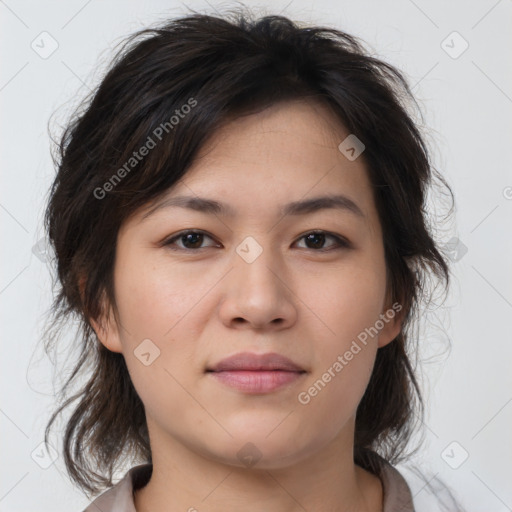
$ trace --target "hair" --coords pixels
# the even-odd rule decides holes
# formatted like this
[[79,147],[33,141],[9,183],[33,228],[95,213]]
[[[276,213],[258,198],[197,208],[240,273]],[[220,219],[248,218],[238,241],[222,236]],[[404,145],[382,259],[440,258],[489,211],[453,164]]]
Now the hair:
[[[123,355],[106,349],[99,341],[89,319],[103,319],[112,310],[117,320],[113,275],[118,229],[129,216],[159,197],[182,178],[208,137],[225,123],[290,99],[322,102],[365,146],[364,158],[382,228],[389,293],[403,308],[403,328],[392,342],[378,350],[373,371],[355,416],[354,463],[374,472],[378,455],[394,465],[412,454],[406,451],[413,432],[423,417],[424,405],[412,361],[417,339],[409,333],[422,299],[428,299],[427,284],[430,278],[448,285],[451,277],[447,262],[431,233],[426,205],[428,190],[435,177],[453,195],[448,184],[432,165],[428,143],[410,109],[418,105],[402,72],[371,54],[359,39],[340,30],[321,26],[303,26],[282,15],[266,15],[256,19],[240,10],[224,17],[194,13],[134,33],[121,44],[102,80],[70,118],[52,154],[57,173],[50,190],[43,222],[56,259],[56,286],[45,348],[47,352],[69,319],[76,319],[79,356],[60,393],[63,398],[45,428],[45,443],[56,417],[78,400],[65,426],[62,451],[69,476],[84,490],[93,494],[112,484],[113,473],[125,456],[152,463],[144,406],[131,381]],[[141,161],[129,160],[150,138],[156,145]],[[69,388],[89,367],[88,379],[69,397]]]

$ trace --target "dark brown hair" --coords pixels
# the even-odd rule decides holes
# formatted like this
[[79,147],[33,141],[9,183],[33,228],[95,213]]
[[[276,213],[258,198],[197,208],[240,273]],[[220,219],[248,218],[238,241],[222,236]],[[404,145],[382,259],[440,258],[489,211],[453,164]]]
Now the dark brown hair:
[[[285,100],[304,99],[324,103],[347,129],[365,144],[364,156],[382,228],[390,294],[404,309],[403,331],[388,345],[378,350],[373,373],[357,411],[354,453],[355,462],[368,470],[374,468],[375,452],[393,464],[402,461],[417,421],[421,421],[424,407],[411,358],[417,338],[409,332],[421,299],[425,299],[429,276],[449,283],[449,268],[430,231],[426,205],[428,188],[436,177],[454,197],[447,183],[432,165],[425,137],[411,111],[417,106],[405,77],[396,68],[371,55],[357,38],[332,28],[300,25],[283,16],[269,15],[257,19],[240,10],[223,17],[194,13],[136,33],[125,41],[99,85],[72,116],[58,143],[54,158],[57,171],[46,210],[45,225],[56,259],[58,290],[51,308],[52,316],[45,346],[48,350],[71,317],[77,321],[78,359],[60,394],[64,399],[46,426],[45,441],[58,414],[78,400],[64,430],[63,453],[70,477],[85,490],[94,494],[112,483],[112,475],[124,457],[152,462],[143,404],[132,384],[123,355],[109,351],[99,341],[88,319],[102,319],[110,307],[116,315],[113,276],[117,234],[123,222],[135,211],[165,193],[186,173],[199,149],[221,124]],[[130,168],[125,165],[159,128],[160,137],[154,149]],[[73,395],[68,387],[87,373],[87,379]]]

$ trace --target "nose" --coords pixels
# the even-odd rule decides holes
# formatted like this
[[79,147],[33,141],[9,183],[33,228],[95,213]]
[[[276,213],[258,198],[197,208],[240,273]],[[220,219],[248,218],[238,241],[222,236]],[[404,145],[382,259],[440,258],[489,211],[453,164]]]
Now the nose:
[[266,249],[253,261],[249,263],[235,253],[234,258],[234,267],[223,281],[223,299],[219,309],[219,313],[222,321],[227,327],[240,329],[277,330],[291,327],[297,320],[296,296],[293,291],[293,277],[285,270],[283,262],[279,260],[271,250]]

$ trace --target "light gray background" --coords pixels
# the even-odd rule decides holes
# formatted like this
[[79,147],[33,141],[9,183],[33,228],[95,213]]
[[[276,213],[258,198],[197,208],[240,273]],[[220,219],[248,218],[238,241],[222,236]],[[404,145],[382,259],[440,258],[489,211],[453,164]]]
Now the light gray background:
[[[454,190],[457,203],[455,223],[439,227],[438,235],[444,245],[455,237],[460,248],[452,267],[456,278],[450,296],[440,308],[432,307],[424,318],[428,320],[422,341],[423,381],[428,410],[425,445],[413,461],[426,473],[444,479],[470,512],[512,511],[512,389],[510,320],[512,316],[512,57],[512,0],[453,1],[425,0],[368,1],[294,1],[265,3],[245,2],[265,13],[280,13],[305,22],[330,24],[362,38],[381,57],[402,69],[407,74],[433,134],[435,162]],[[38,346],[46,309],[50,303],[50,275],[45,263],[32,250],[42,235],[42,207],[54,173],[50,157],[47,124],[51,114],[60,107],[57,121],[65,121],[68,111],[97,81],[115,43],[135,30],[169,16],[186,14],[186,6],[208,13],[236,4],[195,2],[74,0],[65,2],[0,0],[2,65],[0,75],[2,182],[0,200],[0,225],[3,254],[0,278],[2,332],[0,436],[2,455],[0,489],[0,511],[80,511],[89,501],[67,480],[61,456],[54,463],[39,447],[53,401],[52,366]],[[400,466],[414,491],[418,510],[432,511],[427,490],[405,466]],[[45,60],[31,48],[32,44],[49,49],[51,42],[44,30],[59,44],[57,50]],[[470,46],[455,59],[465,42],[451,33],[456,30]],[[468,251],[460,258],[462,243]]]

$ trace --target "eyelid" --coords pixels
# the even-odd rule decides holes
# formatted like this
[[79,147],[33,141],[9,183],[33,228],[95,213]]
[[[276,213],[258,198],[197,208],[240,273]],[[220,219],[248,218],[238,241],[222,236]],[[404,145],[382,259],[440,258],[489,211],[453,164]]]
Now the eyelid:
[[[310,250],[314,252],[328,252],[340,249],[348,249],[353,247],[350,241],[344,237],[326,230],[318,229],[310,229],[297,237],[296,241],[304,239],[307,235],[314,234],[322,234],[328,237],[330,237],[336,240],[337,245],[331,248],[318,249],[300,248],[303,249]],[[182,248],[180,247],[172,249],[171,244],[181,238],[181,237],[191,233],[203,235],[213,240],[216,240],[214,236],[203,230],[199,229],[189,228],[172,235],[164,239],[159,245],[170,248],[172,250],[183,251],[191,253],[194,252],[199,252],[209,247],[201,247],[196,249]]]
[[301,240],[310,234],[322,234],[326,236],[326,237],[330,237],[336,240],[337,245],[332,248],[320,249],[315,250],[313,249],[309,249],[315,252],[327,252],[338,249],[344,249],[352,248],[352,245],[350,241],[341,235],[336,234],[326,230],[318,229],[312,229],[300,235],[296,240]]
[[[181,231],[175,234],[165,238],[159,245],[166,247],[170,247],[172,242],[179,240],[181,237],[191,233],[203,235],[215,241],[215,237],[207,232],[203,230],[199,229],[190,228]],[[178,247],[176,250],[191,252],[198,252],[202,250],[208,247],[204,247],[197,249],[190,249]]]

